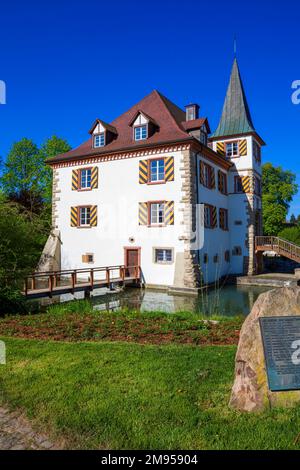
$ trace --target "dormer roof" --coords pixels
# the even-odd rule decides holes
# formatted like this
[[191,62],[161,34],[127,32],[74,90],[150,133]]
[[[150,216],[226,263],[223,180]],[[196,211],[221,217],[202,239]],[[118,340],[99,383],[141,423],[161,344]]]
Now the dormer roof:
[[139,115],[145,116],[144,117],[147,121],[152,123],[154,126],[159,127],[156,121],[146,113],[144,111],[140,110],[138,110],[127,125],[132,126],[136,120]]
[[95,129],[98,124],[101,124],[104,128],[112,133],[117,135],[117,129],[113,126],[107,123],[102,120],[98,119],[96,119],[93,124],[89,132],[91,134],[93,133]]

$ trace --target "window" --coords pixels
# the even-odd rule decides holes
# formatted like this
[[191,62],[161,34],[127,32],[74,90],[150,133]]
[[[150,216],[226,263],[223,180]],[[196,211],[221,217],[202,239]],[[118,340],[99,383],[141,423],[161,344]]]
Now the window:
[[168,248],[155,248],[154,251],[154,262],[160,264],[169,264],[173,262],[173,250]]
[[212,190],[215,186],[215,177],[214,168],[207,164],[203,162],[200,162],[200,173],[201,183],[206,187]]
[[85,263],[92,263],[90,264],[94,263],[94,255],[91,253],[87,253],[83,255],[82,256],[82,262]]
[[207,145],[207,133],[202,130],[200,132],[200,142],[205,145]]
[[217,253],[215,256],[214,254],[213,261],[214,263],[218,263],[219,259],[219,257]]
[[223,194],[227,194],[227,175],[221,171],[219,169],[218,174],[218,187],[219,191]]
[[232,255],[237,256],[241,256],[242,254],[242,250],[240,246],[235,246],[232,251]]
[[163,202],[160,202],[156,203],[150,203],[150,225],[160,225],[164,223],[164,208],[165,204]]
[[259,178],[255,177],[254,179],[254,183],[255,187],[254,190],[255,194],[260,195],[261,195],[261,182]]
[[150,182],[155,182],[164,181],[165,177],[165,166],[164,159],[161,159],[157,160],[150,160]]
[[91,210],[90,207],[80,207],[79,210],[79,225],[82,226],[90,226],[90,214]]
[[253,155],[255,159],[255,160],[259,165],[261,161],[261,149],[259,145],[254,141],[253,142]]
[[147,138],[147,125],[142,125],[144,126],[139,126],[134,128],[134,137],[136,141],[143,140]]
[[208,255],[206,252],[203,257],[203,261],[205,265],[206,264],[208,263]]
[[216,208],[212,206],[205,204],[204,207],[204,226],[207,228],[214,228],[216,225]]
[[228,210],[223,208],[220,208],[219,211],[219,224],[221,229],[227,231],[228,229]]
[[96,148],[101,147],[105,145],[105,136],[104,132],[99,134],[94,135],[94,147]]
[[235,181],[235,193],[243,193],[244,191],[243,192],[242,178],[238,176],[235,176],[234,183]]
[[228,250],[226,250],[224,254],[225,263],[226,262],[230,262],[230,251]]
[[226,155],[229,159],[231,157],[238,156],[238,142],[232,142],[230,143],[226,143]]
[[88,169],[84,169],[80,170],[80,188],[83,189],[90,189],[91,187],[91,170],[90,168]]

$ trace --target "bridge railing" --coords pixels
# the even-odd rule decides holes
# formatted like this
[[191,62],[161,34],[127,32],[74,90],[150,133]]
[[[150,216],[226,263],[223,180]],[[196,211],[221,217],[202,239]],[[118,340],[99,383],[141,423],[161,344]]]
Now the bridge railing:
[[50,293],[61,288],[69,288],[71,291],[79,287],[90,287],[92,290],[95,284],[100,285],[98,284],[108,285],[113,282],[125,281],[127,279],[139,280],[141,276],[141,270],[140,266],[125,267],[124,265],[120,265],[116,266],[113,266],[77,269],[56,271],[40,272],[33,273],[25,278],[24,285],[24,294],[26,295],[30,292],[42,290]]
[[255,242],[257,251],[274,251],[278,253],[286,256],[293,259],[300,259],[300,246],[279,237],[269,236],[257,236]]

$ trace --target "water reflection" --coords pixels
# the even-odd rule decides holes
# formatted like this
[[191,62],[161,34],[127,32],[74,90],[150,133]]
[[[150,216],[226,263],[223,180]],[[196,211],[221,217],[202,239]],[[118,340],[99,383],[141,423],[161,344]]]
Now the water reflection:
[[[271,289],[269,288],[250,286],[238,286],[228,285],[217,291],[212,289],[208,291],[201,293],[198,296],[174,295],[159,291],[128,288],[123,291],[113,293],[107,290],[95,290],[91,300],[96,310],[117,310],[121,308],[131,308],[140,311],[162,311],[170,313],[181,311],[189,311],[201,314],[210,315],[223,315],[228,316],[243,315],[247,315],[250,311],[259,294]],[[55,299],[59,302],[83,298],[83,293],[76,293],[75,296],[68,294]]]

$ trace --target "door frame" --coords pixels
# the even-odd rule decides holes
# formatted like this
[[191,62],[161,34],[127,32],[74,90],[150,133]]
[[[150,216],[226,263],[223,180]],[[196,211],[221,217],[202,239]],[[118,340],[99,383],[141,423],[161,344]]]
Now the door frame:
[[138,266],[141,266],[141,247],[131,246],[128,246],[124,247],[124,266],[127,267],[127,252],[130,250],[134,250],[138,252]]

